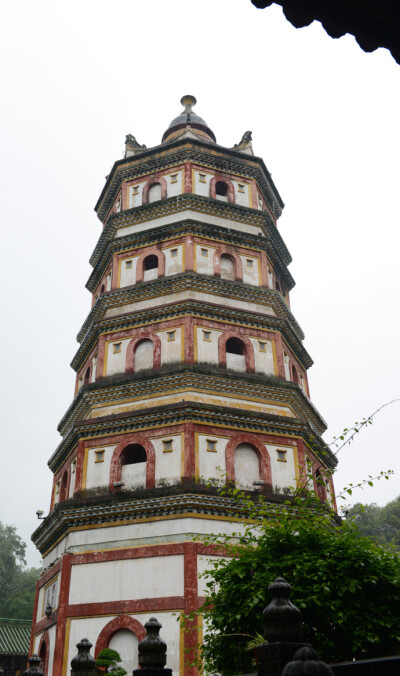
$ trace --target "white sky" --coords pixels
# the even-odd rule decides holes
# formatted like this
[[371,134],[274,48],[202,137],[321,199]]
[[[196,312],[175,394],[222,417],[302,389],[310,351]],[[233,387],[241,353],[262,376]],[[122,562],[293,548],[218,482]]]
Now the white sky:
[[[312,400],[329,424],[326,440],[399,395],[399,171],[400,68],[385,49],[366,55],[349,35],[333,41],[318,23],[297,31],[285,20],[279,6],[259,11],[247,0],[178,0],[142,2],[131,0],[20,0],[2,5],[0,26],[1,104],[0,156],[3,259],[1,270],[1,448],[1,521],[15,525],[26,542],[38,524],[35,511],[49,509],[51,475],[46,462],[60,441],[56,427],[73,397],[74,373],[68,366],[77,348],[76,335],[90,307],[90,296],[84,287],[90,272],[88,261],[101,230],[93,209],[113,162],[121,157],[128,131],[149,147],[158,144],[171,119],[181,112],[180,97],[189,92],[199,100],[195,111],[207,120],[221,145],[232,146],[248,128],[252,131],[254,152],[263,158],[287,206],[278,226],[294,259],[290,269],[298,285],[291,295],[293,312],[306,334],[305,345],[316,363],[309,373]],[[339,455],[340,461],[335,488],[390,468],[396,470],[396,477],[354,495],[354,499],[383,504],[400,494],[399,402],[381,411],[374,424]],[[29,565],[38,565],[39,557],[30,544]]]

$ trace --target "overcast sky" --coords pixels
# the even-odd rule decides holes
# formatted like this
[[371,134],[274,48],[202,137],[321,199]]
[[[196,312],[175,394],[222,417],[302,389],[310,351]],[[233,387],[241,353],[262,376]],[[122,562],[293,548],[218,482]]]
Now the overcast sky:
[[[319,23],[297,31],[285,19],[279,6],[259,11],[247,0],[154,0],[145,3],[132,0],[22,0],[2,4],[0,27],[1,99],[0,159],[3,260],[1,268],[2,360],[1,397],[1,521],[15,525],[26,542],[37,525],[36,510],[49,508],[51,475],[46,462],[60,441],[56,427],[73,397],[74,371],[68,366],[77,348],[76,335],[90,308],[90,294],[84,287],[91,271],[88,261],[101,230],[93,209],[113,162],[122,157],[125,135],[130,132],[149,147],[158,144],[170,120],[181,112],[180,97],[190,92],[198,99],[196,110],[212,128],[220,144],[232,147],[247,129],[252,130],[254,152],[264,160],[286,205],[278,226],[294,259],[290,269],[297,284],[291,295],[292,309],[306,335],[305,346],[316,363],[309,372],[311,398],[329,425],[326,441],[387,402],[399,397],[399,171],[400,67],[385,49],[366,55],[351,36],[331,40]],[[384,408],[371,427],[340,453],[336,489],[391,468],[397,475],[353,495],[354,500],[383,504],[399,495],[400,457],[398,427],[400,402]],[[30,544],[28,563],[38,565],[39,557]]]

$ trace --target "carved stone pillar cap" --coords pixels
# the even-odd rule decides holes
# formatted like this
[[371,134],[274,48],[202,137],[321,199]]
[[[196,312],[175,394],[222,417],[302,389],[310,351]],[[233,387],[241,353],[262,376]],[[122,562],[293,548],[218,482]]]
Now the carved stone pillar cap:
[[28,658],[29,668],[24,672],[24,676],[32,676],[34,675],[39,676],[43,676],[43,672],[39,667],[41,660],[37,654],[35,654]]
[[332,676],[335,674],[330,667],[324,662],[319,660],[317,653],[310,647],[301,647],[294,655],[292,661],[285,666],[282,672],[282,676]]
[[93,657],[90,653],[90,649],[92,648],[92,644],[87,638],[83,638],[76,646],[78,648],[78,652],[76,656],[71,660],[71,669],[74,671],[89,670],[93,670],[95,665],[95,661]]
[[166,656],[167,646],[164,640],[159,636],[159,632],[162,626],[155,617],[151,617],[149,621],[144,625],[148,635],[138,644],[139,660],[139,664],[141,667],[154,668],[164,667],[166,663]]
[[268,590],[272,596],[272,602],[263,610],[264,628],[264,636],[269,643],[276,642],[301,642],[302,636],[302,620],[301,611],[291,602],[289,598],[292,588],[290,584],[282,577],[278,577],[269,585]]

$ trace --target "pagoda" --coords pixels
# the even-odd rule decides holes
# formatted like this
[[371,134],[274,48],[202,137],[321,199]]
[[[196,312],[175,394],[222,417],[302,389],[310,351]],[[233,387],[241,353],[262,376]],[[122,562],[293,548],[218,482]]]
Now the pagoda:
[[92,307],[78,335],[79,348],[71,364],[76,374],[75,396],[58,429],[63,439],[48,462],[54,477],[50,511],[32,537],[43,557],[44,570],[38,582],[30,650],[40,655],[46,676],[66,676],[79,639],[85,636],[93,643],[95,655],[105,646],[119,650],[128,673],[137,666],[137,643],[145,636],[144,623],[156,614],[168,645],[170,667],[182,676],[197,671],[185,663],[185,652],[193,643],[193,634],[183,631],[176,617],[198,608],[204,595],[204,581],[199,575],[217,551],[203,539],[211,533],[233,534],[244,518],[234,500],[217,489],[226,482],[248,491],[263,491],[270,504],[279,504],[311,468],[320,499],[335,506],[331,474],[337,461],[320,437],[327,426],[310,400],[307,370],[313,363],[303,344],[303,333],[290,308],[289,294],[295,283],[288,269],[292,258],[276,226],[284,204],[262,159],[254,155],[250,131],[232,149],[220,146],[208,124],[193,111],[195,97],[182,97],[183,111],[170,123],[159,145],[148,149],[128,134],[124,158],[115,162],[95,208],[103,228],[89,263],[94,267],[86,286],[92,295]]

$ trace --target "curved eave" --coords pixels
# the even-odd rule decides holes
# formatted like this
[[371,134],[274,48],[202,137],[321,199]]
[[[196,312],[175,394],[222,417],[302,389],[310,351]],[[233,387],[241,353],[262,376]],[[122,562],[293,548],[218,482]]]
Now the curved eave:
[[234,244],[242,247],[264,251],[267,255],[288,291],[294,288],[295,282],[290,272],[274,248],[270,246],[269,239],[231,229],[227,234],[227,229],[218,225],[212,225],[193,219],[188,219],[175,223],[167,224],[147,230],[132,233],[106,241],[105,245],[95,267],[86,283],[86,287],[90,292],[94,293],[106,270],[112,261],[112,256],[131,247],[132,249],[163,242],[190,234],[203,237],[222,242],[229,240],[229,244]]
[[240,374],[202,363],[191,365],[178,363],[166,366],[160,369],[134,374],[122,374],[106,377],[96,382],[83,386],[58,426],[59,433],[65,436],[74,425],[87,418],[92,408],[101,404],[112,405],[114,401],[131,400],[140,397],[152,399],[155,394],[163,393],[167,395],[172,390],[191,390],[210,393],[210,397],[216,393],[245,400],[249,393],[255,402],[272,401],[279,405],[287,405],[293,412],[297,419],[311,422],[320,435],[328,428],[324,420],[310,400],[296,383],[284,380],[278,377],[259,374]]
[[229,409],[218,406],[198,403],[180,402],[171,405],[164,405],[126,413],[107,416],[99,419],[90,419],[81,421],[71,428],[48,462],[49,467],[54,471],[64,462],[80,440],[85,438],[134,431],[151,428],[155,425],[169,425],[176,423],[195,422],[199,424],[221,424],[232,429],[249,429],[264,433],[269,433],[302,437],[307,445],[312,443],[312,449],[321,459],[323,463],[333,468],[337,462],[335,457],[320,436],[314,425],[307,421],[303,421],[288,417],[256,412],[249,412],[234,408]]
[[[220,297],[231,298],[261,304],[272,307],[277,317],[287,320],[290,325],[301,341],[304,339],[304,333],[278,291],[262,287],[256,287],[246,284],[239,284],[235,281],[225,280],[193,272],[185,272],[173,276],[163,277],[150,281],[140,283],[105,293],[97,299],[80,330],[77,336],[78,343],[83,341],[95,322],[102,320],[109,309],[121,307],[121,317],[125,314],[122,308],[124,304],[160,297],[162,305],[162,296],[184,290],[209,293]],[[265,314],[266,318],[271,315]]]
[[[248,155],[236,150],[226,148],[217,144],[208,144],[196,139],[179,139],[142,151],[137,155],[117,160],[114,164],[95,207],[95,211],[102,222],[106,219],[118,191],[123,181],[135,175],[131,173],[137,166],[139,170],[136,174],[141,175],[157,171],[177,161],[185,161],[201,162],[202,158],[198,159],[193,158],[190,151],[202,151],[204,160],[208,156],[214,167],[223,171],[230,171],[227,167],[223,166],[227,159],[233,163],[237,162],[237,167],[232,166],[232,173],[243,173],[246,167],[250,170],[249,176],[255,178],[254,171],[260,171],[265,181],[264,188],[270,197],[271,205],[275,218],[279,218],[284,207],[284,203],[262,158]],[[177,152],[186,150],[186,155],[179,160],[176,156]],[[151,168],[151,160],[157,161],[157,167]]]

